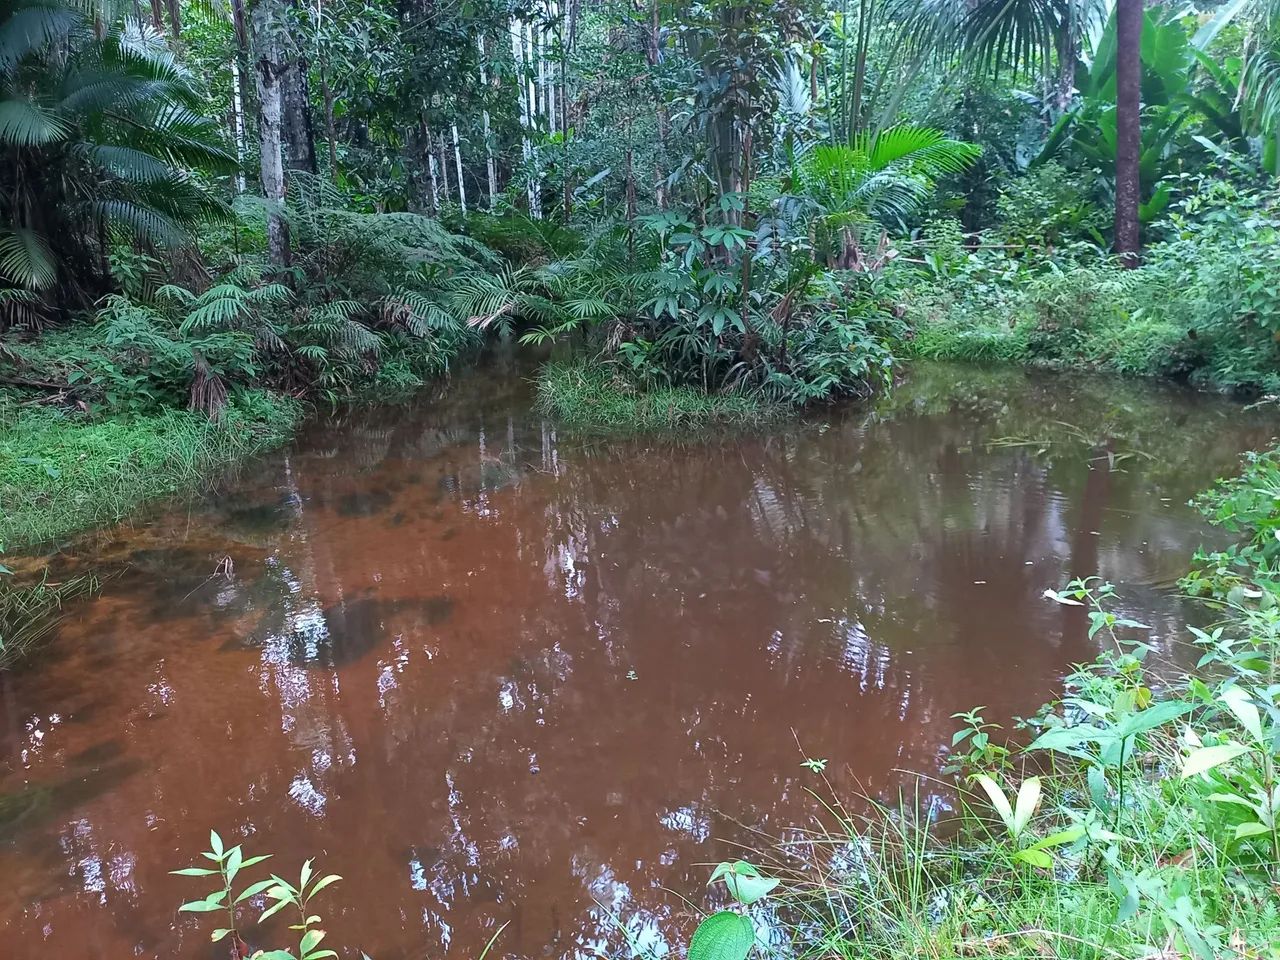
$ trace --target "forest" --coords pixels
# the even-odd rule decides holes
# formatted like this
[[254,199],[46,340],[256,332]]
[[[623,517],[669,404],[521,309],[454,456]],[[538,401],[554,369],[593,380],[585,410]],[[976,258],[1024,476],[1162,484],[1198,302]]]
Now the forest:
[[[1007,425],[902,469],[941,477],[978,445],[1041,464],[1038,482],[1055,483],[1068,447],[1089,471],[1066,575],[1035,594],[1098,654],[1061,664],[1056,685],[991,721],[979,708],[954,713],[943,753],[954,816],[944,820],[880,796],[855,800],[822,756],[802,762],[827,817],[820,831],[743,849],[710,872],[714,911],[697,923],[661,922],[690,960],[784,957],[998,957],[1275,960],[1280,957],[1280,578],[1280,462],[1262,425],[1230,453],[1254,448],[1237,479],[1198,474],[1188,490],[1159,473],[1273,407],[1280,390],[1280,4],[1248,0],[492,0],[0,0],[0,678],[39,654],[69,612],[112,590],[93,565],[70,561],[92,536],[161,506],[233,488],[319,423],[379,424],[486,372],[495,350],[523,358],[542,431],[539,475],[561,476],[549,448],[573,435],[604,460],[631,444],[746,443],[873,410],[867,423],[960,410],[978,420],[997,408]],[[1167,602],[1189,606],[1183,655],[1146,640],[1095,543],[1106,512],[1090,506],[1131,480],[1097,480],[1100,468],[1162,484],[1157,503],[1196,501],[1171,543],[1202,515],[1217,537],[1163,584]],[[316,960],[335,955],[308,904],[337,875],[236,879],[259,862],[216,833],[202,863],[179,872],[217,887],[180,911],[222,916],[212,936],[239,958]],[[1066,390],[1092,391],[1093,376],[1131,378],[1179,400],[1061,401],[1092,419],[1015,415],[983,393],[990,368],[1053,373]],[[443,477],[430,514],[456,494],[468,507],[532,482],[511,420],[480,429],[478,473]],[[262,903],[261,920],[287,907],[300,912],[289,949],[262,950],[243,913]],[[0,765],[0,854],[34,806],[6,790]],[[181,601],[237,574],[230,548]],[[1162,427],[1184,402],[1233,404],[1221,422],[1195,408]],[[336,499],[342,518],[366,516],[363,490]],[[454,601],[432,597],[423,622],[448,621]],[[755,503],[751,522],[807,525]],[[496,919],[476,956],[506,951]],[[932,364],[962,364],[928,396]],[[844,535],[824,531],[808,549],[825,554]],[[665,956],[627,936],[627,956]],[[609,534],[575,530],[573,545]],[[290,459],[288,485],[307,481]]]

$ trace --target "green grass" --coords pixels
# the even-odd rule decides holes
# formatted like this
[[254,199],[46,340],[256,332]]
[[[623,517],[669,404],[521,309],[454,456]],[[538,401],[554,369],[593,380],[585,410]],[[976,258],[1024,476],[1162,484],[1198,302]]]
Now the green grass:
[[675,432],[718,426],[745,426],[761,424],[778,416],[781,408],[763,399],[745,395],[727,394],[708,394],[686,386],[639,389],[617,376],[608,365],[580,360],[547,364],[540,370],[536,383],[538,407],[567,426],[579,429],[630,433]]
[[39,580],[29,583],[12,583],[9,575],[0,574],[0,670],[5,669],[24,657],[54,630],[61,618],[63,605],[73,599],[95,592],[98,586],[98,580],[91,575],[78,575],[55,582],[50,580],[46,571]]
[[277,394],[254,392],[235,398],[217,422],[195,413],[174,410],[103,417],[92,417],[0,400],[0,548],[8,550],[54,540],[93,526],[122,519],[151,499],[198,490],[213,481],[224,467],[288,439],[302,410],[296,402]]

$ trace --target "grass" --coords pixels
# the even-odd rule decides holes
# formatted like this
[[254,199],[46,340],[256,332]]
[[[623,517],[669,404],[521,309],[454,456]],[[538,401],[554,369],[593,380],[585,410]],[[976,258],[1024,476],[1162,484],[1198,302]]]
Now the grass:
[[73,599],[93,593],[97,589],[98,581],[91,575],[79,575],[57,582],[50,581],[46,572],[39,581],[28,584],[14,584],[8,575],[0,574],[0,670],[5,669],[24,657],[54,630],[59,621],[64,604]]
[[781,409],[766,400],[747,395],[727,394],[708,394],[691,387],[682,386],[639,389],[619,377],[606,365],[579,360],[549,364],[540,369],[536,383],[538,408],[567,426],[578,429],[634,433],[673,432],[716,426],[745,426],[761,424],[775,418]]
[[299,404],[278,394],[255,392],[237,397],[216,422],[199,414],[176,410],[105,417],[95,417],[0,401],[0,548],[11,550],[59,539],[86,528],[120,520],[154,498],[198,490],[211,482],[222,468],[288,439],[300,414]]

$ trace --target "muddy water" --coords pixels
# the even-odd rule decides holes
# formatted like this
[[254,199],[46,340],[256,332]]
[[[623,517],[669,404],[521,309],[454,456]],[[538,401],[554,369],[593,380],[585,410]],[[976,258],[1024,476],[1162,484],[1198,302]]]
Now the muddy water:
[[888,402],[826,415],[767,434],[688,442],[583,440],[563,436],[530,410],[526,370],[496,359],[411,408],[361,412],[315,426],[290,449],[257,463],[216,497],[104,534],[76,551],[112,575],[99,598],[76,607],[41,660],[0,680],[0,951],[7,958],[211,958],[208,919],[174,911],[200,884],[165,872],[196,860],[211,826],[291,872],[309,855],[346,878],[321,900],[331,938],[377,957],[475,957],[500,923],[499,955],[554,958],[619,952],[627,934],[647,947],[688,935],[689,919],[676,892],[700,898],[706,863],[730,854],[749,826],[776,833],[812,818],[804,756],[824,758],[836,787],[892,797],[909,770],[937,772],[956,710],[984,703],[998,719],[1029,711],[1052,693],[1067,664],[1096,654],[1079,617],[1040,598],[1072,573],[1125,581],[1124,607],[1170,656],[1185,612],[1168,589],[1205,533],[1184,501],[1273,433],[1271,421],[1220,401],[1105,381],[922,366]]

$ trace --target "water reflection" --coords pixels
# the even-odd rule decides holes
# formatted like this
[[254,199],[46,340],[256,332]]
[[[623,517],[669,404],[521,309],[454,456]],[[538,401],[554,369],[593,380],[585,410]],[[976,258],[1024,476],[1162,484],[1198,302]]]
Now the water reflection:
[[1166,589],[1203,533],[1184,500],[1269,435],[1269,424],[1225,403],[1097,381],[927,368],[877,409],[845,409],[775,433],[689,443],[568,439],[530,412],[524,372],[483,369],[411,410],[349,412],[244,474],[223,498],[100,537],[78,551],[123,572],[69,620],[43,664],[0,680],[0,902],[8,956],[210,956],[205,928],[173,911],[185,892],[165,872],[192,859],[213,825],[287,869],[312,855],[345,877],[324,910],[331,936],[381,959],[430,953],[475,957],[498,925],[511,922],[497,949],[510,956],[588,957],[638,943],[660,955],[688,934],[692,919],[672,890],[699,895],[706,861],[727,856],[748,825],[777,833],[813,815],[803,755],[825,757],[837,786],[893,798],[906,770],[937,771],[954,712],[984,702],[997,720],[1031,709],[1052,692],[1066,665],[1095,655],[1079,615],[1039,598],[1072,573],[1125,581],[1125,614],[1154,625],[1153,640],[1169,656],[1184,613]]

